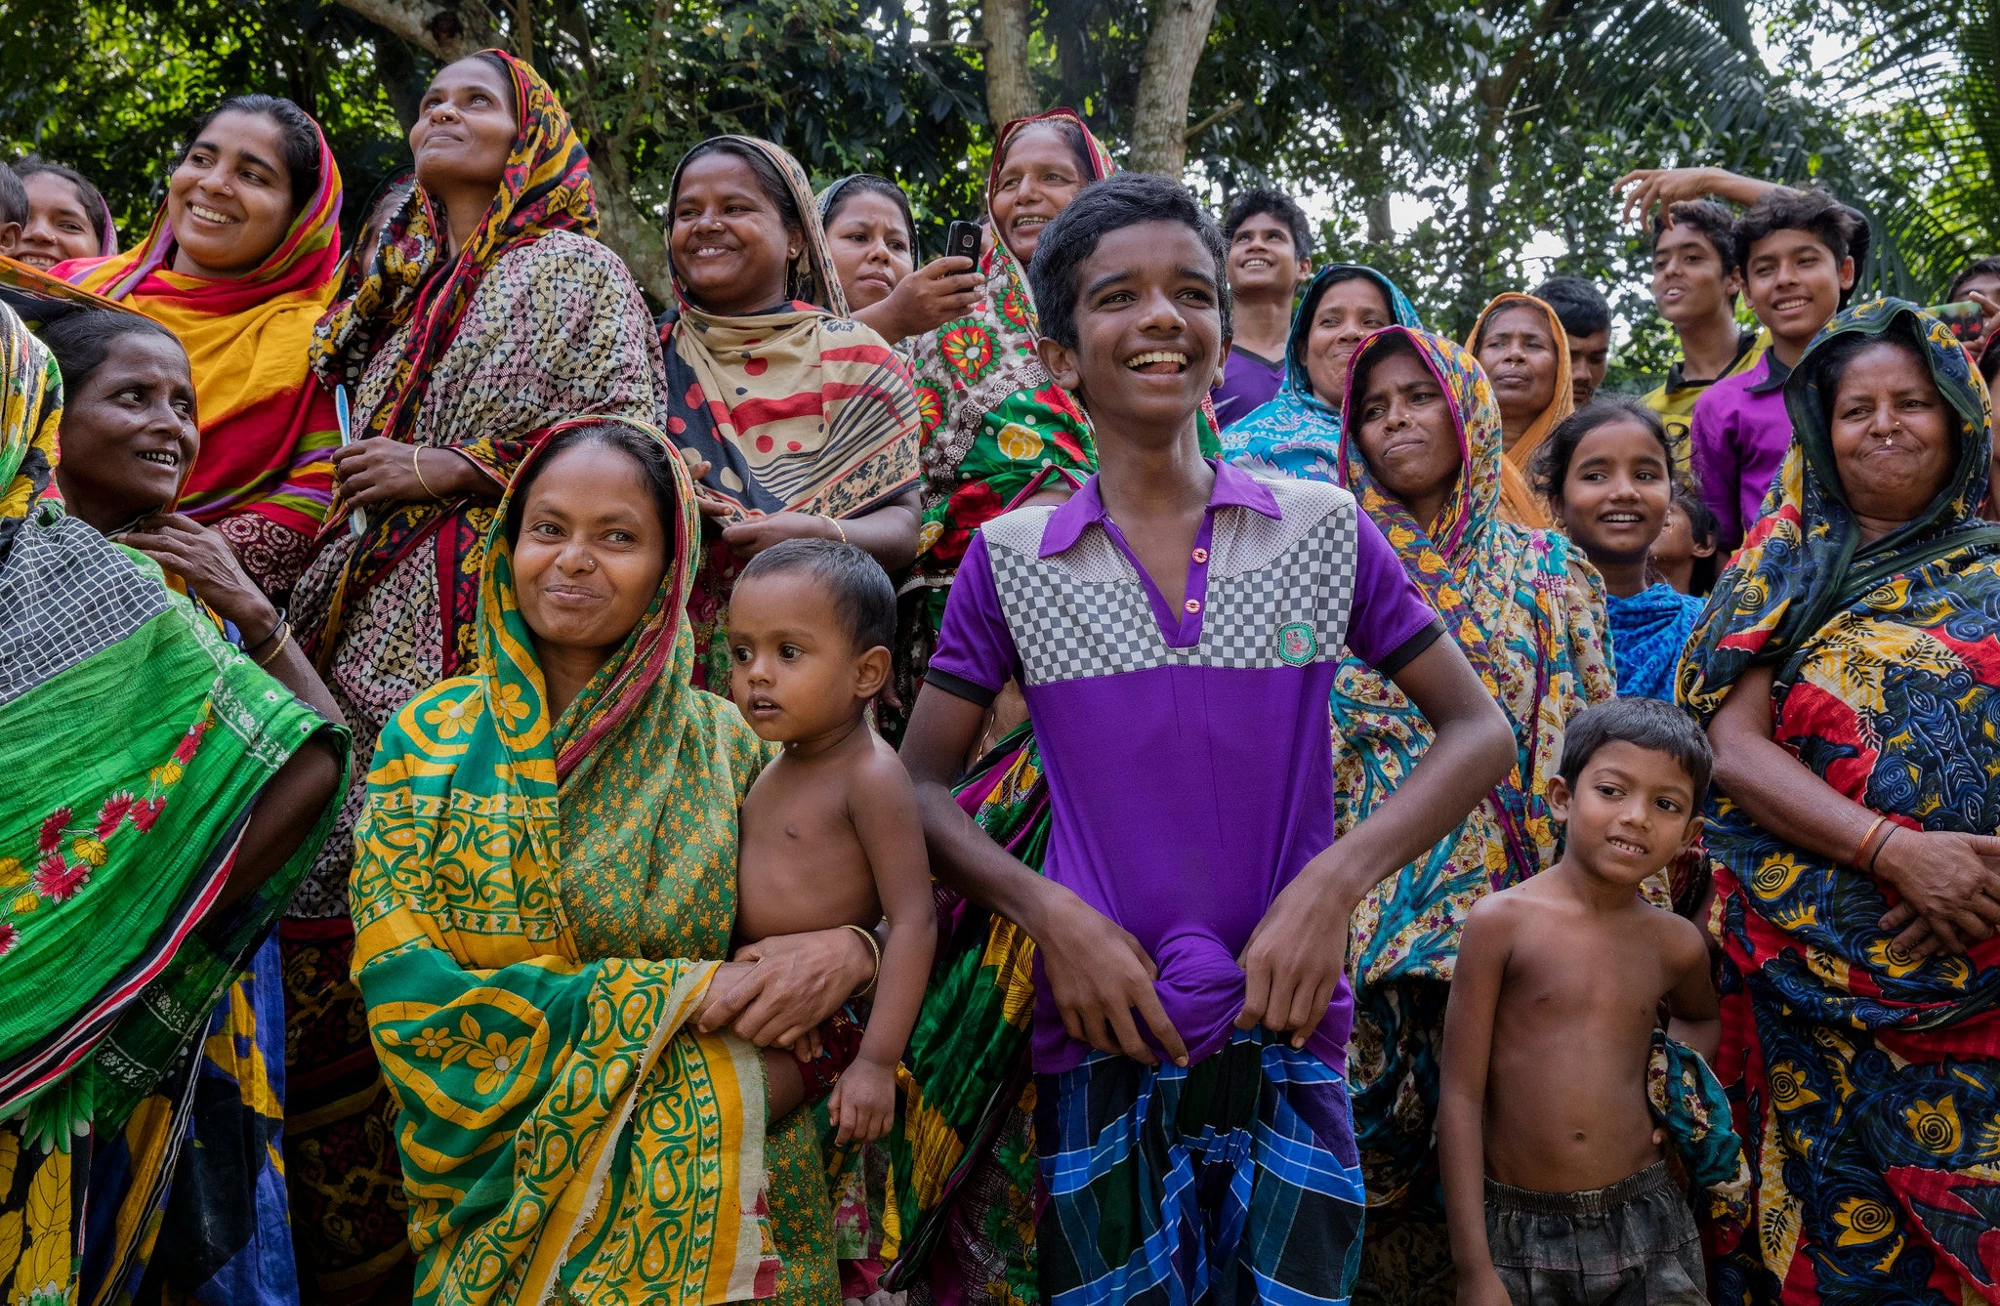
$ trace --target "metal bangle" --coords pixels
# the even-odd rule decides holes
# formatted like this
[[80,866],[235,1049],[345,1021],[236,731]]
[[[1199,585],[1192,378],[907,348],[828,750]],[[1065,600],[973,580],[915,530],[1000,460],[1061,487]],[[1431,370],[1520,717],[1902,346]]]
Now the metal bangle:
[[433,500],[441,498],[428,484],[421,471],[419,455],[422,447],[412,445],[412,464],[414,473],[426,495]]
[[874,966],[872,975],[867,984],[851,996],[857,997],[865,996],[873,991],[879,981],[882,955],[880,943],[871,931],[861,926],[849,924],[842,927],[858,934],[866,941],[872,954]]

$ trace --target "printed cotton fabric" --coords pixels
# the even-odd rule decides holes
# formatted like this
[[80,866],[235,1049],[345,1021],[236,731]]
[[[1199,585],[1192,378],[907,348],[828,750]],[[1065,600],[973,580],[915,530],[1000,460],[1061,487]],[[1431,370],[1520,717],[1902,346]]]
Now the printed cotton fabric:
[[[1772,666],[1775,740],[1836,791],[1909,829],[1994,835],[2000,824],[2000,531],[1976,518],[1987,488],[1992,409],[1985,385],[1945,326],[1902,300],[1861,304],[1838,315],[1809,348],[1785,389],[1796,438],[1759,519],[1710,600],[1679,674],[1679,701],[1707,723],[1748,668]],[[1999,1193],[1989,1156],[2000,1118],[2000,938],[1974,943],[1966,955],[1912,959],[1877,922],[1899,895],[1864,871],[1828,860],[1766,832],[1724,794],[1715,796],[1707,844],[1717,863],[1713,929],[1723,945],[1723,1042],[1718,1064],[1755,1177],[1748,1217],[1721,1230],[1717,1301],[2000,1301],[2000,1255],[1990,1249]],[[1956,465],[1936,500],[1909,525],[1864,545],[1831,449],[1819,361],[1832,342],[1855,335],[1907,340],[1921,351],[1956,429]]]
[[769,753],[729,705],[687,684],[694,645],[684,613],[698,528],[691,485],[676,460],[679,512],[671,524],[673,560],[648,611],[612,659],[559,718],[551,716],[530,633],[516,603],[509,542],[496,524],[482,581],[481,674],[447,680],[418,696],[383,734],[360,830],[353,893],[357,973],[376,1050],[404,1116],[399,1143],[410,1200],[417,1302],[540,1303],[559,1293],[594,1302],[716,1303],[770,1295],[826,1303],[836,1291],[830,1252],[832,1209],[803,1112],[767,1137],[761,1052],[727,1034],[700,1035],[687,1026],[728,946],[733,919],[737,805]]
[[1619,695],[1673,701],[1676,669],[1705,603],[1701,597],[1683,594],[1665,582],[1657,582],[1629,599],[1607,594],[1608,629]]
[[[213,622],[164,585],[158,567],[36,502],[56,459],[61,384],[53,361],[8,308],[0,312],[0,680],[0,752],[13,775],[0,806],[0,1046],[0,1297],[93,1301],[120,1292],[146,1263],[188,1130],[186,1115],[202,1076],[185,1069],[217,1004],[251,963],[325,833],[329,810],[285,867],[224,913],[215,913],[253,807],[272,775],[327,724],[224,640]],[[85,1225],[115,1212],[107,1231],[85,1243]],[[51,719],[100,723],[51,734]],[[241,1092],[257,1092],[253,1076],[236,1080]]]
[[[1366,894],[1353,917],[1348,956],[1356,981],[1355,1059],[1349,1067],[1359,1139],[1372,1207],[1408,1208],[1439,1219],[1432,1126],[1438,1100],[1443,988],[1454,972],[1459,935],[1466,914],[1484,895],[1516,884],[1554,860],[1559,830],[1548,809],[1547,785],[1557,772],[1567,720],[1615,691],[1603,641],[1603,594],[1595,572],[1564,536],[1507,522],[1500,513],[1502,456],[1500,417],[1487,378],[1471,352],[1426,331],[1392,326],[1369,337],[1355,352],[1351,376],[1394,340],[1412,345],[1450,398],[1465,470],[1437,519],[1426,530],[1377,482],[1358,443],[1353,389],[1349,390],[1338,450],[1343,475],[1513,725],[1518,745],[1516,764],[1452,836]],[[1332,698],[1336,755],[1336,832],[1350,832],[1408,776],[1432,741],[1425,718],[1387,678],[1351,658],[1341,668]]]

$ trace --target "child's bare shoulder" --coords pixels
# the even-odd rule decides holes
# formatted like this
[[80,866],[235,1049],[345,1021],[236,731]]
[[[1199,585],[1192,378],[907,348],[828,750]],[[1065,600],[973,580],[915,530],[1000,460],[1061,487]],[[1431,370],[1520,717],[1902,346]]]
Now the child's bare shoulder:
[[1668,910],[1647,903],[1642,905],[1645,928],[1651,941],[1657,947],[1664,962],[1677,969],[1698,965],[1706,966],[1709,959],[1706,935],[1699,925]]
[[1526,929],[1532,926],[1535,916],[1535,898],[1528,891],[1533,884],[1532,880],[1508,889],[1488,894],[1475,903],[1466,917],[1461,948],[1508,947]]
[[848,769],[847,780],[851,799],[862,802],[904,795],[914,796],[914,787],[906,769],[895,749],[871,730],[868,736],[868,746],[857,751]]

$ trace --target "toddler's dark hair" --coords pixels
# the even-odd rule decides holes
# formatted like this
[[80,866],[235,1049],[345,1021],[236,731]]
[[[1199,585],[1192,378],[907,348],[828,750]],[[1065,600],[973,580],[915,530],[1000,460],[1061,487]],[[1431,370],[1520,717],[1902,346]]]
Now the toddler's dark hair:
[[1226,210],[1222,230],[1226,243],[1231,243],[1240,226],[1254,215],[1265,214],[1276,218],[1289,229],[1295,258],[1309,258],[1313,251],[1308,219],[1300,207],[1288,194],[1272,188],[1258,187],[1244,191],[1232,200]]
[[1572,789],[1594,754],[1612,742],[1627,742],[1645,750],[1667,753],[1692,780],[1696,810],[1705,802],[1714,767],[1713,753],[1705,733],[1685,711],[1662,700],[1638,697],[1620,697],[1590,707],[1569,721],[1558,772]]
[[897,621],[895,590],[885,570],[870,554],[847,542],[813,538],[795,538],[779,543],[753,557],[737,576],[739,585],[756,577],[795,572],[806,573],[827,590],[857,652],[879,647],[893,648]]
[[1690,479],[1683,477],[1676,480],[1672,506],[1688,518],[1693,542],[1710,546],[1711,552],[1707,557],[1698,556],[1693,559],[1690,580],[1690,594],[1704,597],[1712,590],[1721,565],[1719,520],[1701,496],[1699,489]]
[[0,225],[14,224],[25,225],[30,219],[30,206],[25,187],[20,177],[9,167],[0,163]]
[[1107,233],[1144,222],[1175,222],[1194,231],[1211,255],[1223,339],[1232,334],[1231,299],[1226,271],[1227,245],[1209,212],[1183,187],[1165,177],[1124,171],[1084,188],[1042,232],[1028,274],[1042,334],[1071,349],[1078,343],[1075,315],[1080,270]]
[[1566,333],[1574,337],[1585,337],[1610,330],[1611,318],[1609,305],[1597,287],[1587,279],[1571,276],[1555,276],[1547,279],[1528,293],[1553,307]]
[[1583,439],[1594,430],[1616,421],[1629,421],[1646,429],[1660,445],[1670,475],[1674,462],[1672,444],[1657,414],[1638,400],[1617,396],[1606,396],[1594,400],[1559,423],[1535,455],[1531,470],[1534,487],[1542,497],[1552,502],[1561,501],[1572,459]]

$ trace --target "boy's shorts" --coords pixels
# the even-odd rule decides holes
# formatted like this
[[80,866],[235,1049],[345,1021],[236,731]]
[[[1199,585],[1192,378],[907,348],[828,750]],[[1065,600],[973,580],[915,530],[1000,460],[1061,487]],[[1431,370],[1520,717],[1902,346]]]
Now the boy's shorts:
[[1662,1161],[1602,1189],[1562,1193],[1525,1190],[1485,1179],[1486,1222],[1491,1259],[1515,1306],[1706,1306],[1705,1274],[1698,1235],[1690,1209]]

